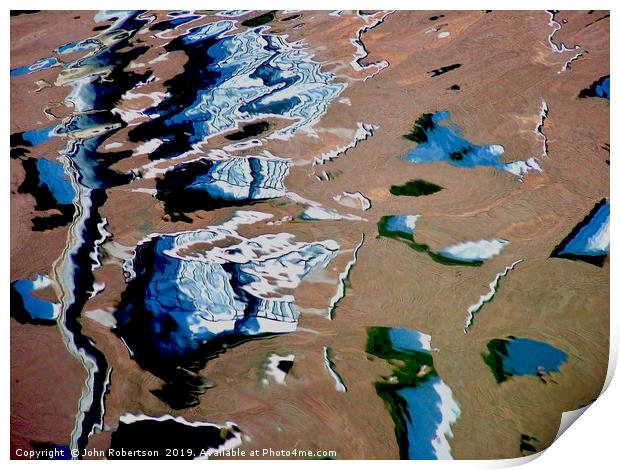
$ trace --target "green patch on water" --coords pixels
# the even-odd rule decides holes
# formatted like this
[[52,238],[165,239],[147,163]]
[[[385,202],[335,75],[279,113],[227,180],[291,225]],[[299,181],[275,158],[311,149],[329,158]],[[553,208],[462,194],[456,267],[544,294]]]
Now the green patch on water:
[[398,196],[411,196],[416,197],[433,194],[443,189],[442,187],[433,183],[420,179],[415,179],[401,185],[392,185],[390,188],[390,194]]
[[445,256],[440,253],[432,251],[428,245],[416,242],[413,235],[413,232],[408,232],[397,230],[393,230],[389,228],[389,223],[390,219],[394,215],[388,215],[381,218],[378,223],[378,227],[379,237],[384,237],[391,238],[404,243],[415,251],[428,254],[434,261],[444,265],[453,266],[481,266],[484,261],[476,260],[469,261],[465,260],[459,260]]
[[[390,334],[391,327],[369,327],[366,352],[387,361],[394,366],[393,375],[388,378],[383,378],[386,380],[385,385],[398,388],[405,386],[415,386],[431,377],[438,375],[434,368],[432,356],[428,352],[398,349],[394,348]],[[429,369],[422,376],[419,372],[424,369]]]
[[508,351],[507,347],[510,340],[500,339],[494,339],[488,342],[487,347],[489,354],[483,354],[482,356],[484,361],[491,369],[497,382],[500,383],[506,380],[512,375],[504,370],[503,362],[503,358],[508,356]]
[[254,27],[261,26],[270,22],[275,19],[275,11],[271,11],[264,14],[249,19],[242,22],[241,25],[249,27]]
[[393,345],[390,333],[391,328],[385,327],[370,327],[367,331],[368,336],[366,349],[367,353],[387,361],[393,367],[392,376],[382,377],[380,381],[375,382],[375,388],[378,395],[384,402],[394,422],[396,438],[399,446],[401,459],[409,459],[409,442],[412,437],[409,433],[407,424],[412,418],[409,414],[409,405],[404,397],[397,392],[405,388],[415,387],[438,375],[434,367],[432,355],[428,352],[396,349]]

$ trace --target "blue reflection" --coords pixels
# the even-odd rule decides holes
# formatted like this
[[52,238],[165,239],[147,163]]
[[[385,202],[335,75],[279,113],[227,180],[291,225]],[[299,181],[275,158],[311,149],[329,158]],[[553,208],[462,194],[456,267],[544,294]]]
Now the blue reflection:
[[491,369],[498,383],[502,383],[512,376],[538,376],[545,383],[549,373],[559,371],[561,365],[568,360],[568,354],[546,343],[526,338],[517,338],[510,336],[506,339],[493,339],[487,345],[488,353],[483,355],[484,361]]
[[608,202],[599,207],[591,218],[576,234],[558,253],[559,255],[566,254],[597,256],[609,254],[610,242],[609,234],[610,222],[610,203]]
[[[23,279],[15,281],[11,284],[12,289],[18,294],[24,310],[31,320],[36,321],[55,321],[58,315],[58,307],[53,303],[35,296],[35,292],[49,286],[51,282],[49,279],[41,275],[37,275],[33,280]],[[12,305],[12,309],[18,309],[20,305]]]
[[[337,246],[326,242],[291,244],[289,234],[265,235],[230,245],[223,249],[211,248],[216,254],[210,255],[181,256],[182,250],[189,250],[191,246],[207,246],[228,236],[239,239],[231,230],[214,227],[208,229],[174,235],[159,235],[138,246],[135,257],[130,264],[133,277],[124,296],[123,303],[116,314],[121,334],[130,344],[141,344],[163,356],[182,356],[198,351],[214,339],[224,337],[249,337],[267,334],[287,333],[296,330],[298,314],[291,297],[277,294],[277,289],[290,289],[317,266],[324,266],[337,254]],[[288,281],[280,286],[283,279]]]
[[43,70],[47,69],[61,65],[59,61],[53,57],[38,60],[32,64],[14,69],[10,71],[10,76],[17,76],[34,73]]
[[394,421],[396,438],[399,444],[401,458],[423,460],[451,458],[447,437],[451,435],[451,426],[458,418],[460,411],[450,389],[442,380],[435,369],[432,356],[431,337],[418,331],[403,328],[373,327],[368,330],[367,352],[389,362],[393,367],[392,374],[375,383],[375,388],[379,396],[385,401]]
[[477,145],[470,142],[462,136],[460,128],[454,124],[448,122],[449,114],[446,110],[429,115],[425,115],[416,122],[412,134],[406,137],[417,143],[416,147],[409,151],[404,158],[408,161],[422,164],[443,161],[457,167],[466,168],[472,168],[478,166],[487,166],[521,176],[531,169],[541,170],[533,159],[526,161],[516,161],[504,163],[501,158],[504,154],[504,148],[500,145]]
[[596,96],[610,100],[610,77],[607,77],[603,79],[602,83],[596,85],[595,88],[595,92]]
[[59,162],[55,161],[51,161],[44,158],[39,158],[36,163],[39,173],[40,187],[47,187],[59,204],[71,204],[76,196],[76,192],[69,179],[65,173],[63,165]]
[[56,126],[50,126],[50,127],[32,130],[27,131],[23,132],[22,136],[25,141],[32,147],[37,146],[47,141],[56,136],[55,131]]

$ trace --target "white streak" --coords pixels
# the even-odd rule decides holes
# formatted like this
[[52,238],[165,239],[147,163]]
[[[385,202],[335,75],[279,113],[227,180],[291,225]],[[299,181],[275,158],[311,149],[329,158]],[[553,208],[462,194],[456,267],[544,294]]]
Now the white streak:
[[202,454],[195,457],[195,460],[207,458],[210,454],[214,454],[234,449],[242,444],[242,434],[237,425],[232,422],[226,422],[224,427],[213,423],[196,421],[189,421],[182,417],[175,417],[168,414],[158,417],[149,416],[141,413],[136,415],[130,413],[126,413],[120,417],[120,421],[125,424],[132,424],[141,421],[153,421],[162,422],[172,420],[183,425],[193,427],[213,427],[227,431],[233,435],[216,449],[214,448],[206,449],[206,456]]
[[394,13],[394,9],[390,11],[380,11],[367,17],[358,13],[358,16],[364,20],[365,24],[356,31],[354,38],[350,39],[351,44],[355,47],[356,51],[353,59],[350,64],[355,71],[370,71],[374,69],[374,71],[365,77],[364,80],[365,81],[373,77],[389,66],[389,62],[387,60],[383,60],[365,65],[361,65],[361,61],[367,57],[368,53],[362,39],[362,35],[381,24],[390,14]]
[[538,135],[542,141],[542,150],[541,157],[546,157],[548,150],[548,142],[547,137],[542,131],[545,122],[548,116],[548,106],[544,98],[541,103],[539,119],[538,123],[535,130]]
[[553,28],[552,32],[548,36],[548,42],[550,46],[554,53],[562,53],[568,51],[574,51],[580,48],[577,45],[572,48],[568,48],[564,43],[561,43],[559,47],[553,42],[553,37],[557,31],[558,31],[562,28],[561,24],[555,21],[555,12],[551,10],[546,10],[546,12],[549,16],[549,20],[548,25]]
[[371,208],[371,201],[360,192],[342,192],[344,193],[334,196],[333,198],[336,202],[346,207],[358,209],[365,211]]
[[343,392],[341,393],[347,392],[347,388],[339,374],[334,370],[334,365],[329,356],[329,348],[326,346],[324,346],[323,351],[323,357],[325,366],[327,370],[334,380],[335,382],[335,389],[339,392]]
[[504,271],[497,274],[494,279],[489,285],[489,292],[480,296],[479,301],[468,308],[464,331],[466,333],[468,332],[473,324],[474,316],[476,314],[482,309],[484,305],[492,300],[496,293],[498,288],[500,279],[506,276],[510,271],[514,269],[517,264],[521,263],[524,259],[519,259],[504,269]]
[[583,54],[582,52],[579,52],[565,62],[560,71],[556,72],[559,74],[566,71],[570,69],[573,62],[577,60],[584,55]]
[[[571,48],[567,47],[563,42],[558,46],[554,43],[553,38],[556,32],[562,28],[561,24],[555,21],[555,11],[551,10],[546,10],[546,12],[549,16],[549,20],[548,25],[554,29],[551,32],[548,36],[548,43],[554,53],[562,53],[572,51],[580,51],[581,48],[578,44]],[[579,52],[564,63],[560,71],[556,72],[559,74],[569,69],[572,62],[578,59],[583,53]]]
[[[273,353],[268,357],[268,363],[266,367],[266,375],[272,377],[278,384],[282,385],[286,385],[286,378],[287,372],[283,371],[278,366],[281,361],[288,361],[293,362],[296,355],[290,354],[286,356],[281,356],[277,354]],[[265,385],[267,380],[265,377],[263,382]]]
[[441,415],[442,419],[437,428],[435,436],[432,442],[433,449],[435,450],[435,454],[439,460],[447,460],[452,459],[450,446],[447,437],[453,438],[451,426],[457,420],[460,415],[460,409],[452,394],[451,390],[441,379],[435,383],[433,387],[439,396],[440,400],[439,406],[441,410]]
[[361,239],[357,246],[353,250],[353,254],[352,258],[349,262],[345,267],[344,271],[339,275],[339,284],[338,289],[336,293],[332,298],[329,306],[327,315],[330,320],[334,319],[333,318],[333,313],[339,301],[344,297],[345,293],[346,286],[345,284],[349,276],[351,270],[357,261],[357,254],[363,243],[365,239],[365,235],[363,232]]
[[483,239],[484,240],[472,241],[468,241],[447,246],[441,250],[441,254],[449,258],[464,261],[481,261],[486,260],[498,255],[501,251],[509,242],[503,239],[493,239],[489,240]]
[[360,221],[365,219],[353,214],[341,214],[336,211],[331,210],[316,206],[307,208],[303,211],[300,217],[305,220],[343,220]]
[[348,151],[356,147],[359,142],[366,140],[373,135],[374,131],[380,127],[372,124],[367,124],[362,122],[358,122],[356,131],[351,142],[322,154],[314,157],[313,166],[321,165],[328,161],[330,161],[344,154]]

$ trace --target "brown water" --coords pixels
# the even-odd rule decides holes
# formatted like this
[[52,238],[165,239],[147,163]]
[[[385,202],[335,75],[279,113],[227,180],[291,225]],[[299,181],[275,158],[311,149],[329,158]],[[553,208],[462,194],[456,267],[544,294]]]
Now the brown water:
[[[11,457],[21,449],[48,449],[51,443],[63,450],[154,449],[179,448],[244,450],[242,457],[309,458],[307,451],[335,451],[334,458],[511,458],[549,446],[556,434],[562,413],[591,403],[599,394],[607,371],[609,310],[608,229],[593,216],[609,197],[609,99],[578,94],[609,73],[609,21],[605,12],[220,12],[47,12],[11,16]],[[584,228],[590,237],[588,255],[560,253]],[[518,352],[512,337],[535,340],[551,347]],[[418,181],[406,195],[389,189],[417,179],[439,186],[434,192]],[[263,455],[263,448],[297,453]],[[510,345],[493,355],[494,344]],[[177,436],[159,443],[159,435]]]

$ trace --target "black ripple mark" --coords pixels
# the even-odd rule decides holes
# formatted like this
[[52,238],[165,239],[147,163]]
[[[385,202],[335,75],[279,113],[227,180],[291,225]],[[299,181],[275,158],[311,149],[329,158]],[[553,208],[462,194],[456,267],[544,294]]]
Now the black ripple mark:
[[432,71],[426,73],[432,74],[431,75],[431,77],[435,77],[446,73],[459,68],[463,65],[458,63],[454,64],[438,68],[439,69],[430,70]]
[[246,20],[241,23],[244,26],[251,27],[255,27],[264,25],[271,22],[275,19],[275,11],[271,11],[264,14]]
[[[235,424],[229,428],[222,428],[216,425],[204,423],[198,426],[193,426],[181,423],[170,418],[165,420],[145,419],[129,423],[120,422],[118,428],[112,433],[110,446],[107,457],[111,459],[194,459],[200,456],[204,456],[207,451],[217,449],[225,445],[228,440],[241,430]],[[130,450],[133,455],[120,455],[123,451],[127,454]],[[170,450],[178,450],[181,452],[170,452]],[[153,455],[143,455],[149,453]]]

